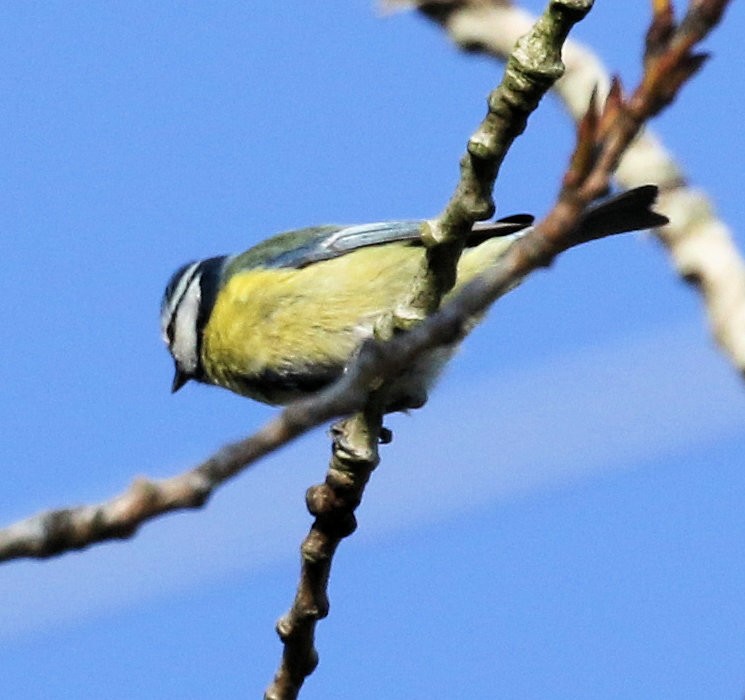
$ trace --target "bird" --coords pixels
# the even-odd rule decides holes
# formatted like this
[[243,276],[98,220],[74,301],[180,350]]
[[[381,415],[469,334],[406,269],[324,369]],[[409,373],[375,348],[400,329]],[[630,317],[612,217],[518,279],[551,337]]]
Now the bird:
[[[171,390],[177,392],[190,380],[221,387],[270,405],[284,405],[323,389],[339,379],[364,340],[373,335],[377,321],[403,299],[426,252],[421,240],[422,220],[405,220],[352,225],[323,225],[278,234],[236,255],[222,255],[184,264],[171,276],[163,296],[160,315],[161,335],[176,365]],[[657,186],[645,185],[622,193],[590,207],[580,221],[576,234],[582,240],[665,225],[667,218],[651,209],[657,197]],[[492,265],[521,237],[532,229],[533,217],[522,213],[491,222],[475,224],[467,237],[458,265],[456,284],[443,301]],[[426,401],[427,393],[456,346],[432,350],[401,377],[385,403],[388,411],[419,407]]]

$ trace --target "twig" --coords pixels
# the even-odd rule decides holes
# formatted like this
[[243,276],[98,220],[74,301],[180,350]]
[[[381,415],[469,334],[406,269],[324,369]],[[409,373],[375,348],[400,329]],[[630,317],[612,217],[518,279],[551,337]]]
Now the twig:
[[314,398],[299,401],[288,407],[249,438],[227,445],[195,468],[171,478],[156,480],[138,478],[127,491],[103,503],[44,512],[0,530],[0,562],[23,557],[43,558],[87,547],[97,542],[132,537],[143,523],[170,511],[199,508],[205,504],[215,489],[262,457],[311,429],[337,416],[347,414],[363,406],[368,394],[367,387],[372,377],[385,369],[374,344],[367,344],[354,365],[339,382]]
[[438,217],[425,223],[422,234],[427,254],[406,298],[395,310],[391,330],[406,329],[419,322],[439,306],[442,297],[455,283],[457,265],[464,241],[474,222],[492,217],[495,209],[492,192],[499,169],[514,140],[524,131],[529,116],[549,89],[565,72],[561,57],[562,47],[572,27],[584,18],[592,7],[594,0],[551,0],[543,14],[528,28],[509,55],[501,84],[487,97],[488,113],[469,140],[460,164],[460,179],[448,204]]
[[358,413],[334,426],[332,456],[325,482],[309,489],[306,498],[309,511],[315,516],[314,522],[301,547],[301,573],[297,591],[292,607],[277,623],[277,631],[283,643],[282,663],[264,697],[268,700],[282,700],[296,697],[306,677],[313,672],[318,662],[318,654],[314,645],[315,627],[318,620],[326,617],[329,607],[327,588],[333,555],[341,539],[352,534],[356,528],[355,510],[361,500],[365,485],[379,460],[377,447],[382,423],[382,412],[372,408],[368,411]]

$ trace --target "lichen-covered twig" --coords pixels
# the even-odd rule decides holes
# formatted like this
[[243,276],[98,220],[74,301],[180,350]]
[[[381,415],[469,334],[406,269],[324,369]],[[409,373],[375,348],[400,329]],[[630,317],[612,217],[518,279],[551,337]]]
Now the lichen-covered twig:
[[494,214],[493,186],[504,158],[513,142],[525,129],[529,115],[533,112],[542,98],[564,71],[561,55],[563,45],[572,27],[590,11],[594,0],[550,0],[545,12],[529,26],[509,54],[502,81],[488,97],[488,113],[469,140],[460,164],[460,179],[450,200],[441,214],[424,225],[422,237],[427,249],[427,255],[406,299],[395,309],[392,327],[397,330],[406,329],[419,322],[439,306],[441,298],[454,285],[457,265],[464,241],[474,222],[488,218]]
[[[737,370],[745,376],[745,261],[736,246],[730,228],[718,218],[711,202],[703,191],[690,185],[681,167],[650,129],[645,129],[628,149],[619,164],[615,177],[620,184],[629,188],[652,181],[660,187],[660,208],[670,217],[670,224],[654,232],[669,253],[672,264],[683,279],[693,285],[702,295],[708,320],[715,340]],[[387,6],[415,7],[444,28],[452,40],[467,51],[486,53],[500,59],[506,59],[517,40],[535,20],[533,16],[510,0],[384,0]],[[583,117],[590,94],[595,89],[602,100],[607,95],[611,83],[609,72],[591,49],[569,38],[564,46],[565,75],[555,84],[555,90],[576,121]],[[727,3],[722,0],[703,0],[690,4],[687,23],[693,34],[700,36],[718,22]],[[663,22],[672,20],[672,9],[669,0],[653,0],[658,26],[651,38],[662,35]]]

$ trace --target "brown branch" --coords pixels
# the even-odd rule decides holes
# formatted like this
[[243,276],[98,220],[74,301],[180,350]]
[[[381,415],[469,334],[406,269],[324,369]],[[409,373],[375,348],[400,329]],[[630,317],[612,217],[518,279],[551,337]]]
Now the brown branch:
[[199,508],[205,504],[215,489],[262,457],[311,429],[335,417],[350,413],[364,405],[371,377],[388,370],[377,359],[377,347],[371,343],[364,346],[357,361],[340,381],[317,397],[300,401],[289,406],[251,437],[225,446],[198,466],[180,475],[160,480],[138,478],[128,490],[113,499],[99,504],[48,511],[18,522],[0,531],[0,562],[23,557],[43,558],[69,551],[83,549],[97,542],[132,537],[143,523],[170,511]]
[[332,429],[333,444],[331,460],[325,482],[309,489],[306,497],[308,509],[316,517],[309,533],[301,545],[301,573],[297,591],[292,607],[277,623],[277,631],[283,643],[282,663],[264,697],[268,700],[283,700],[297,697],[305,678],[312,673],[318,662],[318,654],[314,645],[315,627],[318,620],[326,617],[329,609],[327,589],[332,559],[340,540],[352,534],[356,528],[355,510],[360,503],[366,483],[379,460],[377,446],[381,434],[382,412],[376,409],[372,401],[368,409],[341,422]]

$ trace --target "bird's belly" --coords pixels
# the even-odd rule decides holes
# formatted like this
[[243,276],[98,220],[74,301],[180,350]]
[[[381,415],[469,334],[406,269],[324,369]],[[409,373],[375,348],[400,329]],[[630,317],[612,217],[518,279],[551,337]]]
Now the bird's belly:
[[204,337],[203,362],[206,376],[209,381],[243,395],[271,404],[284,404],[319,390],[338,379],[364,336],[351,330],[320,328],[310,323],[306,328],[296,327],[295,331],[303,333],[307,340],[299,344],[297,334],[282,339],[272,328],[270,322],[253,326],[249,335],[237,334],[233,328],[226,333],[214,332]]
[[216,305],[203,334],[202,363],[207,381],[269,404],[284,404],[323,388],[340,377],[348,361],[364,338],[372,332],[372,323],[366,325],[354,322],[343,314],[329,315],[303,313],[302,301],[296,297],[275,299],[273,304],[263,304],[260,297],[248,304],[239,297],[232,304],[226,299]]
[[235,274],[220,292],[203,332],[201,356],[206,381],[268,403],[285,403],[323,387],[337,379],[363,340],[371,335],[382,313],[390,313],[405,293],[422,253],[404,246],[387,246],[381,250],[365,249],[300,269],[256,269]]

